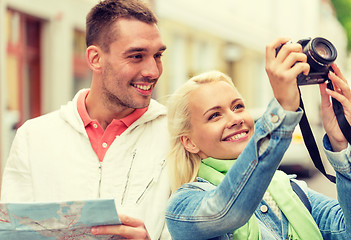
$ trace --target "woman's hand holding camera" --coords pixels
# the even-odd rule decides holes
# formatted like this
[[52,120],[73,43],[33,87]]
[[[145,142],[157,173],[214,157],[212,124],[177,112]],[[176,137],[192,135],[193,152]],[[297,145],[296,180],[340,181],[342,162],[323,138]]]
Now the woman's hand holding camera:
[[[274,95],[277,100],[284,109],[290,111],[295,111],[298,109],[300,101],[299,91],[297,85],[297,77],[301,72],[306,75],[309,73],[310,67],[307,63],[307,56],[302,51],[302,46],[297,43],[285,44],[290,40],[287,38],[280,38],[270,43],[272,44],[266,46],[266,71],[270,81]],[[278,53],[276,51],[281,45],[281,47]]]
[[331,97],[332,97],[339,101],[342,105],[344,110],[344,114],[349,124],[351,124],[351,91],[346,79],[341,72],[337,65],[333,63],[332,68],[334,72],[329,72],[329,79],[333,82],[334,91],[327,88],[326,83],[320,84],[321,100],[321,108],[323,125],[326,132],[332,145],[334,151],[340,151],[346,148],[348,143],[340,129],[332,106]]

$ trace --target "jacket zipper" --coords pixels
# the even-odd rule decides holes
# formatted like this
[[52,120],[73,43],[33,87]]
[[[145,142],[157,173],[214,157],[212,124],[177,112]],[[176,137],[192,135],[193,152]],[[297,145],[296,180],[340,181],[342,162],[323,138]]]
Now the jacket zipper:
[[159,178],[163,168],[165,167],[166,161],[167,160],[163,160],[159,166],[159,168],[155,170],[154,171],[154,175],[147,185],[143,192],[142,193],[138,198],[136,202],[138,205],[139,203],[140,202],[147,191],[152,185],[154,181],[158,181]]
[[98,169],[99,173],[99,179],[98,194],[98,198],[102,197],[101,196],[101,190],[102,176],[102,163],[103,162],[99,161],[99,171]]
[[145,189],[142,193],[138,198],[136,202],[138,205],[139,203],[147,190],[148,190],[152,183],[153,183],[154,179],[155,178],[152,178]]
[[128,189],[130,176],[131,174],[131,172],[133,165],[136,153],[136,148],[133,152],[131,163],[127,174],[127,178],[124,191],[122,195],[121,204],[123,205],[127,191]]

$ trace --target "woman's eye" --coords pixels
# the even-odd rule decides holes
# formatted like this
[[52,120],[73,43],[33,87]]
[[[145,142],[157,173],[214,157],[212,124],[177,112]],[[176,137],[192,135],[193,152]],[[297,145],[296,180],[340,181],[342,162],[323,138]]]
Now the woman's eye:
[[234,111],[240,109],[241,109],[246,107],[242,104],[239,104],[235,105],[233,109]]
[[211,120],[219,116],[219,113],[217,112],[212,114],[211,114],[208,119],[209,120]]

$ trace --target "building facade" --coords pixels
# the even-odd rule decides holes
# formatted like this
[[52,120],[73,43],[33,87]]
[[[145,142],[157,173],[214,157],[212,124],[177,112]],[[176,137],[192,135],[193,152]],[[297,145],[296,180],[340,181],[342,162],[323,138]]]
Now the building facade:
[[0,158],[3,168],[13,137],[18,126],[28,119],[44,114],[58,108],[64,103],[71,99],[75,91],[82,86],[89,86],[89,78],[90,72],[85,62],[85,45],[84,41],[85,17],[94,2],[86,0],[63,0],[59,1],[47,0],[0,0],[0,76],[1,96],[0,101],[1,131]]

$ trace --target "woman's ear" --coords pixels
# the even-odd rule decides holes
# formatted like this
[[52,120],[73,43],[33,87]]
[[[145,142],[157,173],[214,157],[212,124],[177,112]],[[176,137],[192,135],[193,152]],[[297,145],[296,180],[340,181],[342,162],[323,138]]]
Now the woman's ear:
[[181,136],[180,139],[181,142],[184,147],[188,152],[197,154],[200,150],[192,140],[187,136]]
[[101,72],[101,57],[102,53],[101,49],[97,46],[93,45],[90,45],[86,50],[86,57],[89,68],[95,72]]

